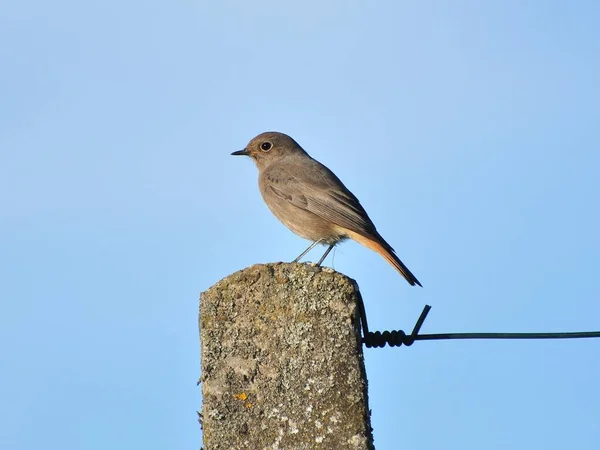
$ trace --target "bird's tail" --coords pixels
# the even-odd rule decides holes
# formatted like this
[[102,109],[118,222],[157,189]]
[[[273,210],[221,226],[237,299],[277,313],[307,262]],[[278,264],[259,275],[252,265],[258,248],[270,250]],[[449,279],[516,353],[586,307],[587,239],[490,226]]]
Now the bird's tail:
[[407,281],[412,286],[417,285],[422,287],[421,283],[418,280],[396,255],[392,247],[379,235],[373,238],[364,236],[355,232],[348,232],[349,237],[368,248],[373,250],[379,254],[399,272]]

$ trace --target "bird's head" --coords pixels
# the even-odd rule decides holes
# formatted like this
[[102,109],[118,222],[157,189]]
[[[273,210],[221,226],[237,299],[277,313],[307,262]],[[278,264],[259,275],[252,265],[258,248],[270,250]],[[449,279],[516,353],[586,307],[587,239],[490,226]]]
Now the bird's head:
[[244,149],[232,153],[232,155],[245,155],[251,157],[255,162],[259,169],[266,167],[270,164],[286,156],[299,153],[306,154],[306,153],[295,140],[285,134],[277,132],[264,132],[253,138]]

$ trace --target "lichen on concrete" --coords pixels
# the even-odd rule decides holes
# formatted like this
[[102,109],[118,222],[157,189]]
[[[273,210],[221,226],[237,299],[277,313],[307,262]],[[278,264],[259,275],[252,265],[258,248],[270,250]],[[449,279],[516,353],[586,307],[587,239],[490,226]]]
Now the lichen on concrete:
[[220,281],[201,295],[199,320],[201,337],[204,449],[211,450],[256,449],[283,450],[344,449],[369,450],[373,448],[356,295],[356,284],[349,278],[332,270],[308,264],[278,264],[255,265],[233,274]]

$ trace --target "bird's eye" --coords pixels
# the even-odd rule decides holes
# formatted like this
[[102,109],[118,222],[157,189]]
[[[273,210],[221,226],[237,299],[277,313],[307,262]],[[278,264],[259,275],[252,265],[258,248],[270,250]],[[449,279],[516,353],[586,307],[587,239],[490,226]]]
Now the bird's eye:
[[266,152],[270,151],[272,147],[272,144],[269,142],[263,142],[261,145],[261,149]]

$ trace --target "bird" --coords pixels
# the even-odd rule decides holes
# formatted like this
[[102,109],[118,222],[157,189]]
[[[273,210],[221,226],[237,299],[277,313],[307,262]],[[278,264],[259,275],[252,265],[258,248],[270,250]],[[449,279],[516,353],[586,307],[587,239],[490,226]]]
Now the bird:
[[374,224],[357,198],[330,169],[313,158],[291,137],[283,133],[271,131],[262,133],[251,139],[244,149],[231,153],[231,155],[245,155],[253,159],[259,171],[259,189],[263,199],[275,217],[296,234],[313,243],[292,262],[297,262],[318,244],[325,244],[329,246],[317,264],[321,264],[335,245],[349,238],[378,253],[402,275],[410,285],[422,286],[420,282],[399,258],[393,249],[378,232]]

